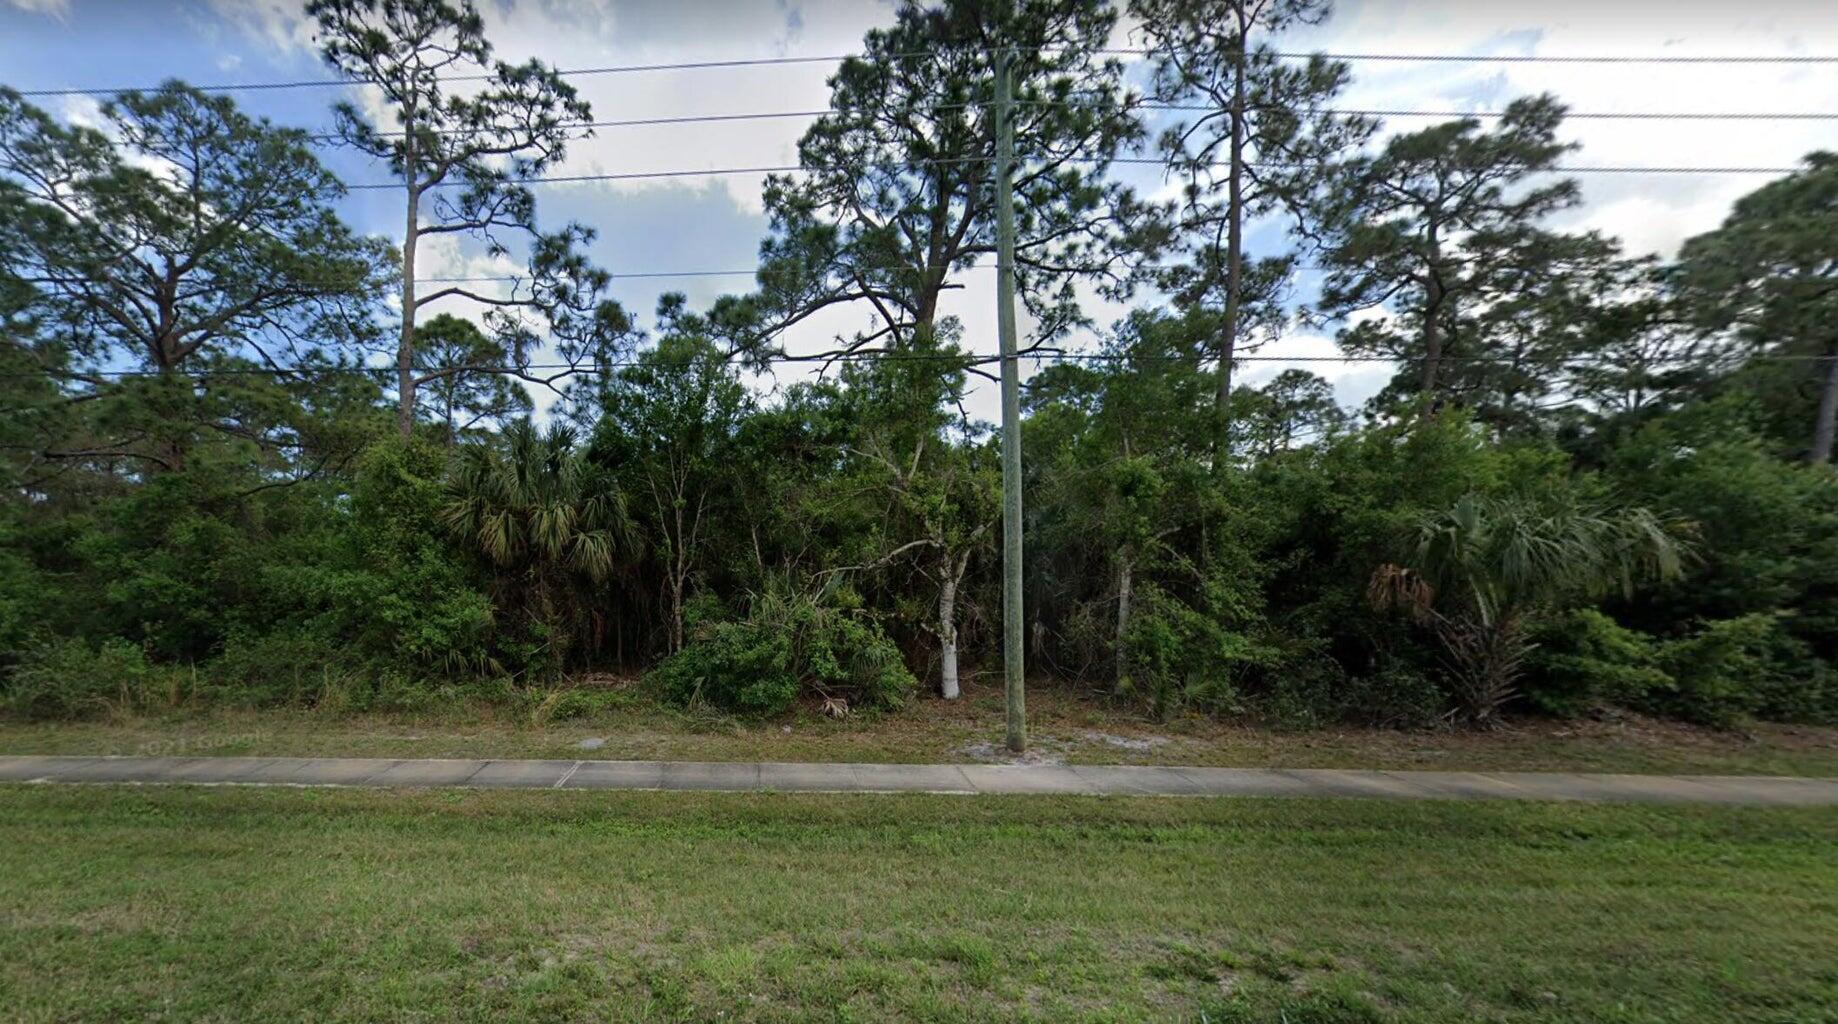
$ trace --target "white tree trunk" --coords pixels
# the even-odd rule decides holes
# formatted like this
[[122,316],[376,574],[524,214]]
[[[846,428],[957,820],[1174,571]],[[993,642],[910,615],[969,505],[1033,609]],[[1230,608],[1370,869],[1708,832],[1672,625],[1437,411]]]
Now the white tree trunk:
[[957,583],[947,568],[947,573],[941,585],[939,601],[939,620],[941,643],[941,696],[947,700],[957,700],[960,695],[956,637],[954,619],[954,608]]
[[1814,439],[1808,455],[1808,461],[1814,464],[1823,464],[1831,461],[1835,440],[1838,436],[1838,342],[1828,352],[1826,359],[1826,374],[1817,413]]

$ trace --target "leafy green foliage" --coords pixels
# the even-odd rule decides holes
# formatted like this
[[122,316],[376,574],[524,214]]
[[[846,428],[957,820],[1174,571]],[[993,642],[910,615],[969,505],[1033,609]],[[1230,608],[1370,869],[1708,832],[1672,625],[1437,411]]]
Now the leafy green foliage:
[[1278,336],[1291,320],[1287,291],[1296,261],[1290,254],[1247,261],[1244,249],[1245,224],[1249,217],[1304,213],[1318,181],[1333,161],[1364,143],[1379,126],[1373,118],[1336,112],[1332,102],[1352,79],[1348,65],[1318,55],[1298,65],[1271,42],[1285,31],[1321,23],[1331,10],[1327,0],[1290,0],[1276,4],[1243,0],[1131,0],[1130,9],[1148,35],[1153,99],[1184,112],[1156,140],[1170,171],[1181,183],[1181,194],[1166,213],[1167,224],[1145,230],[1151,253],[1166,231],[1166,247],[1177,255],[1142,270],[1187,316],[1207,322],[1205,336],[1217,379],[1213,401],[1215,458],[1223,463],[1232,446],[1234,358],[1241,346],[1251,349]]
[[504,358],[499,346],[471,322],[443,312],[417,327],[418,360],[430,371],[426,385],[426,414],[441,426],[448,445],[529,413],[533,407],[529,395],[512,379],[500,373],[478,367],[497,368]]
[[1805,168],[1739,199],[1720,229],[1689,239],[1681,250],[1678,276],[1683,295],[1701,323],[1712,329],[1734,329],[1749,343],[1774,353],[1827,357],[1798,367],[1796,375],[1816,384],[1820,397],[1806,451],[1809,462],[1829,462],[1838,432],[1838,334],[1832,326],[1838,314],[1838,154],[1817,151],[1806,158]]
[[1663,647],[1659,661],[1673,681],[1668,693],[1659,695],[1654,704],[1691,719],[1711,724],[1728,725],[1755,708],[1756,682],[1769,671],[1767,651],[1776,635],[1777,624],[1771,616],[1759,614],[1703,623],[1695,632]]
[[865,302],[874,311],[875,325],[844,342],[849,348],[906,342],[940,327],[940,300],[975,259],[994,250],[995,210],[988,166],[995,156],[993,106],[995,53],[1010,53],[1018,111],[1014,149],[1029,170],[1015,178],[1018,292],[1042,339],[1056,338],[1083,321],[1072,285],[1079,278],[1101,281],[1119,265],[1118,225],[1141,212],[1130,191],[1107,176],[1107,164],[1143,130],[1125,110],[1121,63],[1104,55],[1118,14],[1110,5],[1082,0],[1023,0],[998,6],[969,0],[943,0],[937,4],[901,3],[891,25],[868,32],[861,56],[843,60],[831,80],[830,112],[813,123],[798,145],[807,174],[769,176],[763,195],[772,230],[763,246],[759,293],[719,304],[715,313],[741,346],[764,352],[776,331],[840,302]]
[[1282,665],[1282,652],[1255,634],[1232,628],[1230,620],[1204,605],[1196,607],[1174,599],[1152,585],[1136,594],[1136,604],[1121,643],[1126,665],[1125,691],[1140,690],[1153,712],[1162,716],[1188,709],[1216,713],[1244,710],[1243,685],[1249,673]]
[[1565,109],[1552,96],[1515,99],[1489,129],[1469,117],[1390,137],[1375,155],[1354,157],[1320,183],[1312,205],[1326,235],[1322,261],[1330,271],[1318,307],[1333,318],[1381,305],[1390,315],[1363,321],[1340,332],[1340,344],[1353,353],[1394,357],[1403,367],[1382,399],[1395,402],[1420,398],[1434,405],[1454,401],[1474,407],[1486,419],[1523,426],[1525,407],[1554,387],[1572,340],[1566,327],[1603,290],[1600,276],[1613,272],[1616,244],[1595,234],[1565,235],[1541,227],[1542,220],[1581,201],[1575,180],[1537,183],[1531,178],[1573,147],[1556,141]]
[[1682,623],[1779,613],[1784,631],[1808,645],[1813,656],[1804,669],[1838,653],[1838,480],[1830,472],[1777,458],[1765,434],[1765,411],[1744,395],[1732,394],[1694,405],[1630,432],[1607,453],[1603,471],[1618,482],[1630,499],[1668,510],[1698,524],[1702,539],[1688,582],[1661,589],[1616,609],[1618,619],[1656,635],[1674,634]]
[[1376,607],[1401,610],[1434,630],[1447,655],[1452,678],[1465,711],[1477,722],[1492,722],[1501,706],[1515,694],[1529,648],[1526,630],[1535,615],[1619,590],[1630,597],[1635,587],[1650,580],[1666,581],[1681,577],[1686,549],[1677,526],[1639,507],[1606,507],[1584,503],[1561,491],[1536,499],[1519,496],[1491,499],[1467,494],[1449,509],[1426,516],[1419,526],[1416,550],[1408,566],[1382,565],[1373,573],[1369,594]]
[[151,664],[141,649],[125,641],[113,638],[94,646],[79,639],[69,638],[30,649],[12,672],[5,693],[6,704],[13,712],[29,717],[72,719],[179,704],[185,692],[185,670]]
[[[623,309],[603,294],[611,279],[580,251],[597,237],[593,228],[575,222],[547,232],[537,226],[535,196],[522,179],[538,176],[565,157],[571,123],[592,121],[591,107],[559,72],[535,59],[516,65],[495,59],[473,0],[309,0],[305,13],[315,21],[321,56],[338,75],[368,84],[396,124],[380,128],[358,104],[346,101],[334,107],[339,141],[385,164],[402,183],[406,221],[397,281],[400,307],[396,352],[398,428],[405,437],[414,428],[419,388],[481,371],[427,364],[418,342],[417,310],[445,299],[480,296],[459,284],[419,293],[415,266],[424,237],[465,233],[485,241],[488,255],[503,258],[516,245],[527,253],[527,280],[510,295],[484,298],[492,358],[470,364],[515,373],[546,334],[561,356],[571,361],[611,357],[628,343],[632,327]],[[485,87],[452,89],[446,82],[484,80]]]
[[[1492,719],[1513,704],[1567,716],[1615,703],[1706,722],[1838,719],[1838,476],[1799,461],[1810,420],[1816,464],[1838,411],[1832,355],[1834,158],[1826,153],[1738,201],[1724,225],[1688,243],[1677,265],[1624,256],[1615,240],[1548,226],[1579,199],[1574,183],[1542,177],[1567,151],[1556,98],[1520,99],[1495,124],[1464,118],[1364,143],[1375,125],[1332,110],[1350,72],[1324,58],[1296,63],[1278,34],[1327,16],[1317,0],[1135,0],[1158,113],[1142,118],[1110,47],[1121,5],[1100,0],[905,1],[830,80],[832,104],[801,139],[801,173],[769,178],[757,290],[694,311],[680,294],[659,301],[656,341],[634,355],[635,331],[584,254],[587,226],[540,227],[526,177],[556,166],[589,108],[552,68],[495,62],[477,6],[465,0],[313,0],[323,56],[377,92],[378,108],[338,107],[341,139],[388,164],[406,205],[400,257],[336,217],[341,191],[304,136],[178,82],[104,103],[101,129],[67,123],[0,90],[0,673],[18,714],[79,715],[189,703],[423,709],[480,696],[547,719],[596,714],[608,690],[570,686],[571,670],[647,671],[673,700],[764,716],[798,704],[888,708],[933,676],[945,697],[1000,657],[997,444],[970,401],[987,350],[978,326],[946,315],[948,294],[992,255],[994,54],[1014,57],[1020,294],[1043,345],[1090,326],[1076,285],[1119,299],[1147,280],[1167,299],[1129,312],[1080,358],[1036,368],[1024,415],[1026,655],[1034,670],[1161,714],[1251,715],[1296,724]],[[1233,381],[1237,352],[1287,331],[1299,318],[1333,328],[1346,352],[1394,358],[1403,371],[1361,417],[1340,407],[1348,382],[1293,368]],[[472,238],[466,257],[528,257],[529,272],[509,297],[415,287],[420,240]],[[842,329],[813,379],[767,385],[747,372],[845,309],[870,316]],[[1162,210],[1137,200],[1108,164],[1154,132],[1179,194]],[[1291,275],[1300,257],[1328,268],[1319,296]],[[460,300],[486,303],[477,322],[419,307]],[[534,375],[535,351],[592,372]],[[525,383],[567,389],[540,415]],[[393,326],[396,365],[372,362]]]
[[[316,159],[306,133],[246,115],[230,100],[173,81],[153,92],[126,92],[104,103],[102,129],[62,125],[9,90],[0,89],[0,239],[0,278],[31,282],[16,312],[32,329],[4,337],[14,365],[48,371],[61,388],[26,409],[15,444],[32,455],[27,485],[51,468],[76,464],[123,473],[176,473],[200,457],[208,474],[225,474],[224,464],[193,452],[202,445],[253,447],[271,468],[300,472],[315,459],[349,458],[351,437],[328,421],[347,408],[341,398],[365,383],[332,384],[321,372],[346,365],[370,337],[366,307],[377,300],[388,246],[353,234],[332,210],[345,189]],[[256,366],[297,365],[289,377],[237,376]],[[118,380],[103,371],[126,368],[154,371],[149,378]]]
[[731,502],[738,489],[733,459],[739,426],[754,404],[738,373],[699,331],[700,323],[682,313],[681,296],[670,296],[661,308],[671,331],[654,348],[602,386],[599,420],[586,458],[607,475],[614,492],[625,496],[646,556],[645,575],[662,578],[660,607],[654,611],[668,626],[668,651],[684,646],[685,604],[709,570],[707,550],[717,522],[731,521],[739,509]]
[[800,694],[800,680],[793,671],[791,637],[773,628],[744,621],[715,623],[683,650],[665,659],[650,674],[668,698],[685,705],[700,701],[741,714],[770,715],[788,710]]
[[1605,704],[1632,705],[1644,700],[1655,691],[1672,689],[1676,682],[1660,665],[1660,653],[1651,637],[1624,627],[1594,607],[1574,608],[1531,628],[1532,647],[1523,688],[1528,701],[1544,713],[1573,717]]
[[554,673],[566,665],[573,648],[595,625],[589,589],[612,574],[627,544],[629,525],[620,496],[596,487],[570,427],[556,424],[542,433],[525,421],[507,426],[500,441],[471,444],[461,451],[438,517],[460,544],[472,551],[491,575],[494,604],[506,612],[502,627],[509,631],[513,654],[521,669]]
[[403,670],[449,674],[483,671],[489,664],[488,645],[495,614],[478,581],[441,534],[439,522],[446,505],[444,453],[424,441],[379,440],[357,466],[352,499],[350,534],[355,547],[354,571],[342,582],[351,589],[333,596],[326,606],[333,615],[347,616],[358,610],[362,618],[325,623],[327,635],[357,640],[360,650],[373,659],[384,657]]
[[701,701],[738,714],[764,716],[787,712],[800,697],[822,701],[831,713],[847,713],[854,708],[893,708],[904,702],[917,685],[896,647],[871,619],[780,588],[758,596],[747,619],[708,624],[684,649],[660,663],[650,677],[672,701],[687,704]]

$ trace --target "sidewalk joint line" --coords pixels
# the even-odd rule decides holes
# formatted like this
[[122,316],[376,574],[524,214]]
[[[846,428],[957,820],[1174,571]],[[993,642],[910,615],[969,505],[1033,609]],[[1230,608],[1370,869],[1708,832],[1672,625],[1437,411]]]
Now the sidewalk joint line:
[[553,784],[550,788],[557,789],[561,788],[573,777],[583,764],[581,760],[576,760],[571,765],[567,772]]

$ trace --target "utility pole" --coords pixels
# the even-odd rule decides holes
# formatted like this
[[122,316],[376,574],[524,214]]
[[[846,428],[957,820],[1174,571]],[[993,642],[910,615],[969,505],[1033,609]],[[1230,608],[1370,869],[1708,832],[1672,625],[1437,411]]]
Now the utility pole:
[[1001,360],[1003,539],[1003,586],[1005,692],[1007,717],[1006,738],[1008,750],[1017,754],[1025,751],[1027,742],[1025,707],[1025,634],[1023,605],[1022,477],[1017,345],[1014,302],[1015,242],[1012,185],[1014,151],[1009,51],[1002,49],[995,54],[996,128],[995,195],[997,217],[998,269],[997,315]]

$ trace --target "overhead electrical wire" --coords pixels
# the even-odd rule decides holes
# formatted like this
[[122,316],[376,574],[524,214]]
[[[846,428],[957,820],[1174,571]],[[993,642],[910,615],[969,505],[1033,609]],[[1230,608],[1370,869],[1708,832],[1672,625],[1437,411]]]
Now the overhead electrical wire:
[[[1324,58],[1347,61],[1457,63],[1674,65],[1838,65],[1838,56],[1806,55],[1705,56],[1673,55],[1547,55],[1417,54],[1279,52],[1282,59]],[[859,55],[833,55],[682,62],[568,69],[556,72],[566,77],[839,62]],[[538,176],[512,180],[519,184],[552,184],[771,173],[805,173],[813,169],[798,165],[766,166]],[[1568,118],[1602,120],[1838,120],[1838,112],[1734,111],[1722,112],[1598,111],[1569,113]],[[763,364],[838,363],[877,359],[922,358],[968,366],[987,365],[1001,357],[974,353],[958,355],[872,351],[802,356],[779,354],[756,361]],[[581,123],[579,129],[710,123],[825,116],[830,110],[811,110],[635,118]],[[1801,168],[1748,166],[1597,166],[1551,166],[1550,172],[1578,174],[1787,174]],[[593,374],[637,364],[638,360],[616,360],[584,365],[563,363],[468,368],[463,372]],[[235,374],[306,375],[330,373],[395,374],[397,367],[226,367],[203,372],[205,376]],[[1502,111],[1310,108],[1312,112],[1381,117],[1498,118]],[[335,78],[255,83],[224,83],[194,86],[202,91],[222,92],[334,87],[364,83]],[[1404,360],[1381,355],[1275,356],[1238,355],[1234,363],[1398,363]],[[1019,358],[1071,362],[1156,359],[1127,353],[1071,353],[1037,351],[1021,353]],[[737,276],[754,275],[756,269],[637,272],[608,275],[614,279]],[[126,92],[122,89],[52,88],[19,91],[26,98]],[[508,275],[418,278],[417,283],[521,282],[526,278]],[[1161,158],[1125,157],[1107,159],[1074,157],[1071,162],[1131,165],[1166,164]],[[1210,106],[1138,102],[1136,110],[1211,112]],[[86,371],[83,376],[121,378],[156,375],[158,370]],[[987,156],[907,162],[912,167],[991,161]],[[1446,356],[1448,362],[1516,363],[1510,358]],[[1751,360],[1810,361],[1826,357],[1754,354]],[[396,189],[398,183],[359,183],[346,186],[353,190]],[[442,75],[442,81],[485,81],[493,75]],[[1555,365],[1630,369],[1624,365],[1594,361]],[[1145,50],[1103,49],[1105,55],[1148,56]],[[317,133],[309,137],[322,142],[336,138],[336,133]],[[452,368],[415,368],[412,372],[423,373]],[[880,55],[902,59],[924,53]],[[937,108],[978,106],[980,101]]]
[[[546,185],[755,174],[807,173],[823,169],[796,165],[758,165],[760,166],[550,175],[506,179],[505,184]],[[1540,172],[1570,174],[1737,175],[1755,174],[1780,175],[1794,173],[1804,168],[1790,166],[1588,165],[1555,165],[1536,169]],[[864,166],[870,168],[911,168],[992,162],[994,157],[961,157],[895,162],[871,161]],[[1068,157],[1057,162],[1134,165],[1166,165],[1165,159],[1145,157]],[[365,182],[344,185],[350,191],[393,190],[404,186],[395,182]],[[1250,161],[1247,166],[1259,169],[1284,169],[1294,165]],[[434,183],[429,188],[464,188],[469,182],[459,180]]]
[[[865,350],[808,354],[773,354],[749,359],[737,355],[733,360],[744,365],[829,364],[874,361],[934,362],[966,367],[998,364],[1003,357],[992,353],[920,353]],[[591,375],[644,364],[642,359],[633,358],[579,363],[544,363],[442,367],[411,366],[410,373],[524,374]],[[1653,366],[1688,365],[1703,361],[1695,355],[1658,356],[1635,365],[1603,359],[1528,360],[1502,356],[1467,356],[1452,354],[1441,357],[1442,363],[1510,366],[1530,363],[1562,369],[1618,369],[1633,373]],[[310,376],[347,373],[389,377],[401,372],[398,366],[265,366],[227,367],[197,371],[199,380],[215,376]],[[1102,362],[1195,363],[1202,361],[1181,355],[1075,352],[1040,349],[1018,353],[1016,358],[1040,362]],[[1410,361],[1405,357],[1351,354],[1322,356],[1234,354],[1232,363],[1315,364],[1398,364]],[[24,379],[54,374],[69,378],[89,377],[119,379],[161,377],[162,371],[141,369],[60,371],[49,368],[30,373],[0,372],[0,379]],[[1829,362],[1830,356],[1768,353],[1753,353],[1742,356],[1745,361],[1801,363]]]
[[[1562,55],[1353,53],[1278,51],[1272,55],[1284,60],[1309,60],[1319,57],[1335,61],[1363,62],[1673,65],[1838,65],[1838,56],[1809,54],[1751,55]],[[559,69],[555,73],[563,77],[833,63],[870,56],[863,53],[696,61]],[[192,87],[209,92],[258,91],[335,87],[364,84],[361,79],[327,78],[252,83],[216,83]],[[128,91],[148,91],[158,86],[134,87],[63,87],[20,90],[20,96],[31,97],[111,94]],[[1105,48],[1091,51],[1099,55],[1147,57],[1153,54],[1147,49]],[[493,80],[494,74],[475,73],[438,76],[440,81],[460,82]],[[884,59],[905,59],[928,56],[931,50],[871,55]]]
[[[1609,111],[1565,112],[1565,120],[1797,121],[1838,120],[1838,112],[1790,111]],[[702,124],[724,122],[823,117],[837,112],[831,108],[807,110],[664,116],[564,123],[565,130],[586,132],[598,129]],[[1297,107],[1295,113],[1371,117],[1400,117],[1497,119],[1507,115],[1504,111],[1487,110],[1475,111],[1367,108]],[[1217,107],[1197,104],[1135,103],[1129,109],[1159,112],[1217,112]],[[428,133],[437,136],[461,136],[483,134],[479,129],[434,129]],[[980,107],[990,105],[977,102],[942,104],[927,109],[934,112]],[[338,141],[344,137],[338,132],[329,130],[310,133],[308,139],[318,142]],[[1018,101],[1017,106],[1071,105],[1054,101]],[[386,138],[403,136],[403,130],[389,130],[376,133]]]
[[[759,267],[748,268],[630,272],[613,272],[606,276],[610,280],[754,276],[759,272]],[[418,285],[433,284],[499,283],[520,284],[533,280],[528,274],[503,274],[499,275],[474,275],[417,277],[413,282]],[[29,284],[63,284],[84,283],[82,278],[29,277],[17,279]],[[991,270],[997,266],[992,262],[971,262],[955,269],[966,270]],[[1291,269],[1302,272],[1326,272],[1329,268],[1315,265],[1295,264]],[[906,265],[879,268],[893,273],[919,269]],[[1143,270],[1162,271],[1185,269],[1172,266],[1143,266]],[[314,294],[343,295],[347,292],[327,292]],[[1251,260],[1270,257],[1246,257]]]

